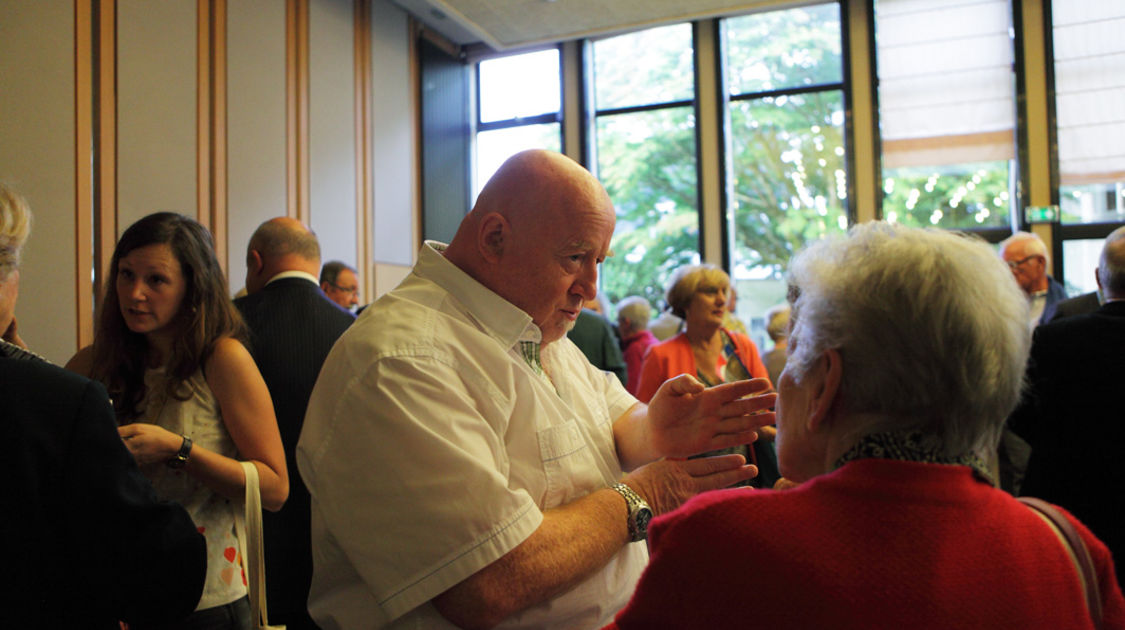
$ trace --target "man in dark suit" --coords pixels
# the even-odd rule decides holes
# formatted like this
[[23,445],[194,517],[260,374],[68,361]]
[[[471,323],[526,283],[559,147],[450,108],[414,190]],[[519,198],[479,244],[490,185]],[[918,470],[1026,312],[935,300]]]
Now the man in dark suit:
[[287,465],[291,467],[289,500],[278,513],[265,513],[263,517],[267,576],[267,597],[271,623],[287,625],[290,630],[316,627],[307,613],[307,601],[312,572],[309,493],[298,472],[295,452],[310,394],[324,360],[336,340],[354,320],[354,316],[326,297],[319,287],[316,275],[320,267],[320,251],[316,236],[296,219],[281,217],[264,222],[251,237],[247,255],[247,295],[234,300],[251,330],[251,352],[270,391],[286,455]]
[[30,228],[30,212],[23,198],[0,184],[0,334],[0,439],[6,448],[0,464],[0,552],[8,579],[0,592],[0,628],[120,628],[119,620],[134,624],[158,624],[182,618],[194,610],[202,595],[206,566],[205,541],[184,509],[177,504],[160,501],[118,435],[117,424],[106,391],[100,384],[54,366],[17,344],[14,310],[18,294],[20,253]]
[[1050,323],[1064,318],[1096,311],[1101,305],[1101,300],[1098,292],[1094,291],[1059,301],[1050,307],[1045,309],[1041,319],[1041,323]]
[[1125,510],[1121,504],[1125,493],[1125,470],[1119,461],[1125,438],[1125,408],[1120,397],[1121,375],[1125,373],[1125,228],[1119,228],[1106,239],[1096,278],[1106,302],[1096,312],[1070,317],[1035,329],[1028,371],[1030,389],[1010,420],[1012,429],[1027,439],[1033,449],[1020,493],[1043,498],[1070,510],[1113,551],[1119,581],[1125,576]]
[[627,370],[619,343],[608,320],[603,315],[588,308],[582,308],[573,327],[567,334],[568,338],[575,343],[591,363],[599,369],[613,373],[624,385],[627,381]]

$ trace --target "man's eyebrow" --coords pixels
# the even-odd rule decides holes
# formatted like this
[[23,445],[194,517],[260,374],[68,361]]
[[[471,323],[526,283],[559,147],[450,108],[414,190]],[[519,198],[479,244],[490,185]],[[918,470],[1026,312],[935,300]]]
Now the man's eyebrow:
[[[594,245],[586,241],[577,240],[569,242],[566,246],[566,250],[570,251],[578,250],[583,251],[594,249]],[[613,257],[615,254],[612,249],[608,249],[605,255],[605,258]]]

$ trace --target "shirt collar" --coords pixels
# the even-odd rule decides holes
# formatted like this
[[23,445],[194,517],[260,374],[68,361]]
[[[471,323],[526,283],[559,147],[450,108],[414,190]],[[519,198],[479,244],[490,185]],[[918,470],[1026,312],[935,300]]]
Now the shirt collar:
[[310,281],[319,286],[318,278],[306,272],[297,270],[287,270],[279,273],[275,275],[266,283],[267,285],[280,280],[293,277],[303,278]]
[[425,241],[414,270],[416,274],[435,283],[456,299],[485,332],[496,339],[506,347],[513,347],[517,341],[541,341],[541,332],[528,314],[486,287],[445,258],[443,253],[448,245],[435,241]]

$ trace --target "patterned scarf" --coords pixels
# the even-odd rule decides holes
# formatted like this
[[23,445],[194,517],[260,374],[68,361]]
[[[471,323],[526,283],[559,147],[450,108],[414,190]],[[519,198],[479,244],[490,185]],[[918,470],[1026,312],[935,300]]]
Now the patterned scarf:
[[836,461],[834,467],[838,468],[850,461],[867,458],[967,466],[971,468],[976,476],[992,485],[996,485],[987,463],[975,454],[969,453],[953,456],[940,453],[921,432],[914,431],[890,432],[868,434]]

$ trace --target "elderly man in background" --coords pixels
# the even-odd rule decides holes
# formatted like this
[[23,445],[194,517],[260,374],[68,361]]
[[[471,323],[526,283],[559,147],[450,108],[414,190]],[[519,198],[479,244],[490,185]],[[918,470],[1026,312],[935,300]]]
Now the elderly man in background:
[[298,220],[281,216],[260,224],[248,243],[246,287],[249,295],[234,300],[250,329],[251,353],[269,390],[276,415],[290,475],[289,499],[279,512],[264,512],[263,522],[270,621],[297,630],[316,627],[307,613],[307,599],[312,576],[309,494],[296,468],[296,449],[310,395],[322,365],[334,343],[356,318],[318,290],[316,273],[320,267],[320,250],[316,235]]
[[1075,315],[1035,329],[1027,375],[1029,388],[1009,425],[1033,447],[1020,493],[1058,503],[1078,516],[1113,552],[1119,581],[1125,566],[1125,469],[1119,464],[1125,440],[1125,406],[1119,392],[1125,370],[1125,227],[1116,230],[1105,240],[1096,278],[1106,303],[1092,313]]
[[[956,628],[1093,628],[1079,575],[1060,535],[1030,508],[991,484],[988,460],[1008,414],[1018,401],[1029,344],[1026,300],[990,247],[981,240],[935,229],[924,230],[876,221],[853,226],[847,236],[817,240],[790,262],[788,279],[792,321],[788,363],[778,383],[777,450],[782,473],[798,487],[774,492],[710,492],[692,499],[680,509],[653,520],[650,563],[629,606],[615,619],[620,630],[659,628],[909,628],[917,630]],[[1061,513],[1093,557],[1105,628],[1125,628],[1125,606],[1106,547],[1073,518]],[[1119,494],[1101,497],[1119,503]]]
[[341,261],[330,261],[325,263],[320,273],[320,286],[325,295],[343,308],[349,310],[358,305],[359,288],[357,271],[352,267]]
[[1067,298],[1065,287],[1046,273],[1051,261],[1045,245],[1038,235],[1027,232],[1017,232],[1000,243],[999,248],[1000,256],[1008,265],[1017,283],[1029,300],[1029,325],[1032,330],[1039,324],[1044,313],[1053,311],[1056,303]]
[[626,390],[632,395],[636,395],[640,380],[641,367],[648,348],[658,343],[658,339],[647,328],[651,314],[651,306],[647,300],[640,296],[629,296],[620,301],[617,306],[617,317],[627,374]]
[[607,256],[616,216],[605,189],[587,170],[559,153],[535,150],[513,155],[491,178],[449,245],[427,241],[410,276],[346,332],[328,357],[312,397],[297,460],[312,495],[315,572],[309,610],[326,627],[473,627],[575,629],[600,627],[625,602],[648,558],[644,540],[649,515],[667,512],[698,492],[733,485],[756,473],[740,455],[681,461],[696,452],[748,442],[757,426],[772,423],[773,394],[743,398],[766,390],[766,380],[737,382],[709,389],[688,375],[668,382],[648,406],[637,402],[612,375],[596,370],[565,335],[585,302],[595,297],[598,264]]
[[[0,594],[0,628],[120,628],[120,620],[132,624],[160,624],[184,617],[195,608],[203,589],[206,565],[205,542],[183,507],[159,501],[118,434],[116,419],[104,388],[98,383],[59,368],[6,339],[0,345],[0,437],[9,451],[0,461],[0,474],[4,481],[0,496],[0,549],[10,576]],[[20,278],[20,254],[30,230],[31,215],[23,198],[0,184],[0,331],[15,331],[14,312]]]
[[770,308],[765,315],[767,333],[774,345],[762,358],[772,383],[778,383],[787,360],[788,353],[787,349],[791,308],[788,304],[782,304]]

